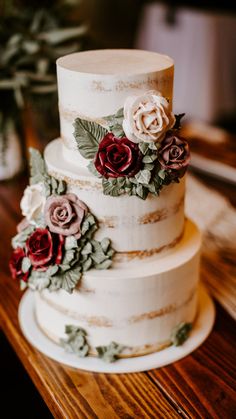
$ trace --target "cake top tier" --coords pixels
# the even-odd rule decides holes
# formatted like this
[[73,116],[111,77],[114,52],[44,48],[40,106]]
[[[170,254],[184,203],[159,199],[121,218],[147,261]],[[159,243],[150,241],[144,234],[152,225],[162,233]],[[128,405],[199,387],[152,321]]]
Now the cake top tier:
[[117,49],[119,50],[98,50],[82,52],[68,55],[57,60],[58,91],[61,131],[61,135],[64,145],[64,153],[67,160],[72,163],[74,160],[82,166],[87,166],[87,162],[82,159],[84,158],[78,155],[78,151],[74,136],[74,122],[77,117],[87,120],[91,120],[103,125],[104,121],[104,117],[115,114],[118,110],[123,108],[124,104],[128,97],[135,96],[151,91],[159,92],[168,100],[170,110],[172,107],[172,100],[174,67],[173,60],[165,55],[141,50]]
[[147,51],[139,50],[120,49],[116,50],[97,50],[71,54],[60,58],[56,61],[58,66],[71,71],[83,73],[87,73],[107,76],[110,75],[132,75],[148,73],[164,70],[173,66],[173,60],[168,56]]

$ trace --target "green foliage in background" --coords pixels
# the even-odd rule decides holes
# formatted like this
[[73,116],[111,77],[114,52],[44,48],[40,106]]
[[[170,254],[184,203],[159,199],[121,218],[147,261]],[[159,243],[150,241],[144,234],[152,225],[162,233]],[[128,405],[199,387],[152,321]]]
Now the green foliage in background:
[[56,1],[42,0],[21,1],[17,0],[1,0],[0,5],[0,130],[0,147],[2,152],[6,147],[7,141],[6,127],[10,119],[19,133],[21,129],[20,114],[27,100],[34,104],[39,109],[53,108],[56,101],[56,67],[55,62],[58,57],[81,50],[87,29],[86,25],[79,22],[79,12],[80,0],[60,0]]

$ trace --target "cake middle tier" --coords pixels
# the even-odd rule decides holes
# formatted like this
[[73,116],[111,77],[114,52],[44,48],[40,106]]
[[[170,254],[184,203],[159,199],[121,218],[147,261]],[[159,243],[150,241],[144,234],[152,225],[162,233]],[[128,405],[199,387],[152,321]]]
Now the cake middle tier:
[[70,164],[64,157],[62,144],[59,138],[51,142],[47,147],[45,151],[45,159],[47,167],[49,173],[56,178],[65,180],[67,184],[67,191],[75,194],[87,205],[89,209],[95,216],[99,223],[99,228],[96,234],[96,239],[101,239],[105,237],[111,239],[113,247],[119,254],[120,260],[130,260],[157,255],[173,247],[181,238],[183,234],[185,221],[184,212],[184,201],[185,185],[184,178],[178,183],[174,183],[163,188],[158,196],[149,195],[145,201],[135,196],[122,195],[118,197],[107,196],[103,194],[101,179],[97,178],[90,173],[87,168],[82,168],[74,162]]

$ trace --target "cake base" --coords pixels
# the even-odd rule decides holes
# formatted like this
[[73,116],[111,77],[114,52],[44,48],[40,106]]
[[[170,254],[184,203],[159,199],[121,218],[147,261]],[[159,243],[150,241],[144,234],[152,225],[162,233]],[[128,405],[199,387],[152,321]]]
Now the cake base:
[[26,339],[37,349],[45,355],[54,360],[68,366],[79,369],[93,372],[108,373],[127,373],[144,371],[165,366],[176,361],[181,359],[189,354],[202,344],[209,334],[213,326],[215,317],[215,310],[212,300],[203,286],[204,285],[200,285],[199,294],[199,306],[198,315],[194,324],[193,329],[188,340],[181,346],[177,347],[171,346],[158,352],[143,356],[126,359],[120,359],[113,363],[107,364],[103,361],[94,357],[80,358],[73,354],[67,352],[60,346],[51,341],[41,330],[36,322],[33,291],[28,290],[23,296],[19,306],[19,321],[21,329]]

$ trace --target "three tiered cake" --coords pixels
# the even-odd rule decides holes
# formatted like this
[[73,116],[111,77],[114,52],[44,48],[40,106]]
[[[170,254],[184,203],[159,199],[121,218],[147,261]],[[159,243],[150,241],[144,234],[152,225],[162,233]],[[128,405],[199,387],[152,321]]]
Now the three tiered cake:
[[199,269],[200,233],[194,224],[184,216],[185,174],[189,159],[188,143],[179,135],[180,117],[172,113],[172,97],[174,66],[172,59],[160,54],[136,50],[100,50],[73,54],[59,59],[57,65],[61,137],[48,144],[43,159],[36,150],[31,150],[31,185],[26,188],[21,204],[24,219],[18,227],[18,234],[13,240],[14,249],[10,264],[13,276],[21,280],[21,284],[35,290],[35,309],[38,325],[49,338],[81,356],[94,355],[113,361],[116,357],[144,355],[164,348],[172,343],[179,345],[186,339],[197,314]]

